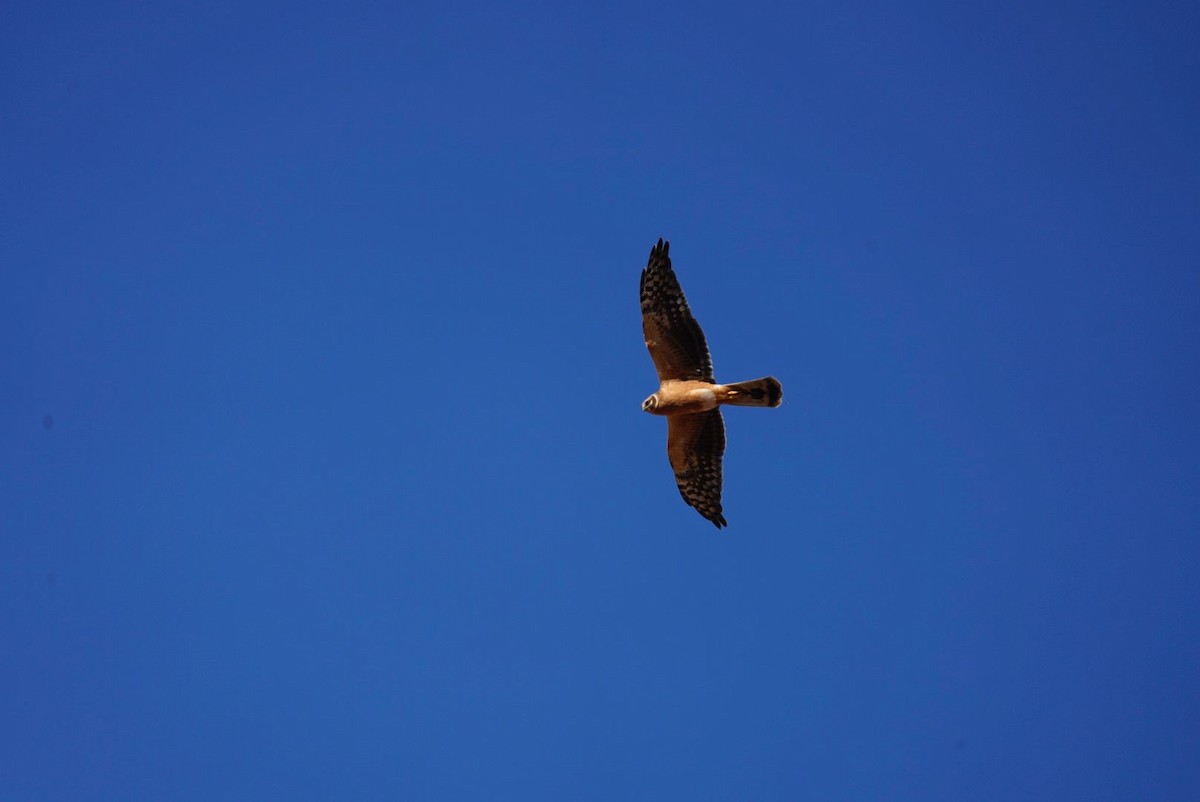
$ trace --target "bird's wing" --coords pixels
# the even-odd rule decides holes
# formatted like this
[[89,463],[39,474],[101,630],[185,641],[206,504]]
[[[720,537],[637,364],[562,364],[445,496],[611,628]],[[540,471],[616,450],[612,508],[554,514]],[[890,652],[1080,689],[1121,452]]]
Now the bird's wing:
[[722,460],[726,444],[723,420],[718,408],[706,412],[668,416],[668,454],[680,493],[686,503],[719,528],[728,525],[722,513],[721,497],[722,483]]
[[641,273],[640,296],[645,341],[661,381],[672,380],[691,380],[714,381],[712,361],[703,331],[693,316],[671,265],[669,254],[669,244],[660,239],[651,252],[648,264]]

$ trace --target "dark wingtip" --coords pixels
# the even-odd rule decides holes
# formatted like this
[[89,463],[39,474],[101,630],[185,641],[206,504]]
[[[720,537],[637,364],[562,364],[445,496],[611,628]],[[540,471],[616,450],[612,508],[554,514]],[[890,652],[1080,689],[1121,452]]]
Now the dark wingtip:
[[726,519],[723,515],[718,513],[715,517],[711,518],[710,519],[718,529],[728,526]]
[[782,390],[780,382],[772,376],[769,381],[768,394],[768,399],[770,406],[777,407],[781,403],[782,395]]
[[656,258],[663,259],[668,258],[669,250],[669,241],[665,241],[660,237],[656,245],[653,246],[651,250],[649,259],[652,263]]

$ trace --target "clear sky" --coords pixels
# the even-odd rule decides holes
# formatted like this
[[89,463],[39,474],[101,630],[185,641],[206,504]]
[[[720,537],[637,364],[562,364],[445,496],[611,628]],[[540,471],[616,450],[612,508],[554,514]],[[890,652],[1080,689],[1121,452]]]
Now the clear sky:
[[[2,800],[1197,800],[1200,791],[1200,13],[1190,3],[250,3],[6,3],[0,25],[0,795]],[[657,380],[641,339],[637,276],[660,235],[712,347],[718,379],[780,378],[783,407],[727,412],[726,529],[719,532],[680,501],[665,456],[665,423],[639,410]]]

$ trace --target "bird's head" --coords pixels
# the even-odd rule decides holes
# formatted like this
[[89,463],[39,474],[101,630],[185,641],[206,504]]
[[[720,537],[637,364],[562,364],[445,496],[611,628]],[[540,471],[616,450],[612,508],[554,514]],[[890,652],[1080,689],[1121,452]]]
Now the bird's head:
[[647,398],[642,402],[642,410],[646,412],[652,412],[656,409],[658,402],[657,394],[653,394]]

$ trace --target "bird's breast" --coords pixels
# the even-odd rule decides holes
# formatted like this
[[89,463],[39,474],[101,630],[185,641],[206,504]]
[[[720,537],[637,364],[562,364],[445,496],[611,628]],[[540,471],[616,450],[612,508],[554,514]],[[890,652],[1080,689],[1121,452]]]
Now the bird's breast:
[[679,414],[703,412],[713,409],[718,405],[715,389],[716,385],[698,381],[670,381],[662,384],[658,393],[659,401],[656,411],[660,414]]

